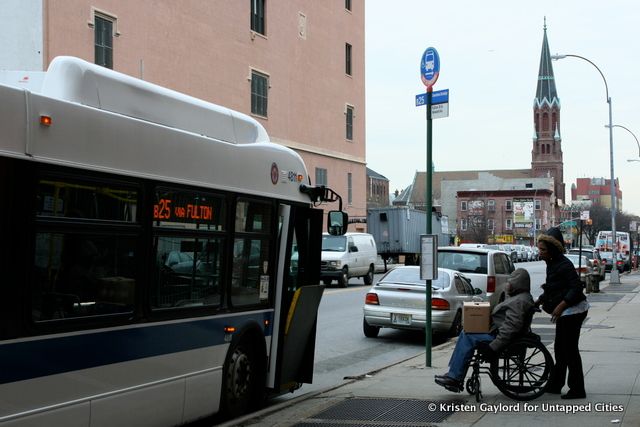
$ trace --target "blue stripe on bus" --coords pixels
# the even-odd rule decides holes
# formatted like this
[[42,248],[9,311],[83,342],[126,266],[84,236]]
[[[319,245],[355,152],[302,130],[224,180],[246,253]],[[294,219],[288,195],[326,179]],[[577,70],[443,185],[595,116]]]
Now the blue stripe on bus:
[[48,338],[44,336],[38,340],[0,344],[0,384],[24,380],[117,363],[218,345],[225,343],[224,326],[234,326],[238,329],[252,320],[263,327],[265,319],[270,321],[264,331],[266,337],[272,334],[272,312],[265,312],[218,318],[190,321],[182,323],[158,324],[99,332],[88,331],[84,334]]

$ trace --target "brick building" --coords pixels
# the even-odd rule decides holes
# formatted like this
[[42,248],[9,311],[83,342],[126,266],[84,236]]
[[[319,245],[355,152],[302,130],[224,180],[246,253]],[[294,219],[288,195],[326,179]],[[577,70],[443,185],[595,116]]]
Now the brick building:
[[[572,185],[571,191],[572,201],[590,201],[595,206],[602,206],[611,209],[611,180],[603,178],[578,178],[575,185]],[[617,210],[622,212],[622,192],[621,192],[618,179],[617,178],[614,182],[616,193]]]
[[273,141],[295,149],[304,160],[314,184],[328,184],[343,197],[344,207],[351,217],[366,217],[365,102],[364,1],[307,1],[299,0],[277,1],[256,0],[166,1],[143,0],[131,1],[101,0],[32,1],[6,0],[2,6],[3,25],[0,29],[0,70],[45,71],[53,58],[60,55],[75,56],[135,77],[251,115],[265,127]]
[[375,208],[386,207],[390,205],[389,194],[389,180],[382,175],[368,168],[367,169],[367,208]]
[[550,221],[550,214],[553,210],[553,191],[549,189],[539,189],[528,188],[524,189],[498,190],[479,190],[457,191],[457,198],[458,238],[461,243],[469,242],[494,243],[510,243],[531,245],[535,244],[535,236],[548,228]]

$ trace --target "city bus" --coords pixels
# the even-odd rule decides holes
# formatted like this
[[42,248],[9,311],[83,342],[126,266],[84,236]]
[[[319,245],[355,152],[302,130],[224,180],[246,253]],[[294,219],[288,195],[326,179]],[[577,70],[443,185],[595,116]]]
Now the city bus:
[[59,57],[53,60],[40,87],[30,89],[0,83],[0,218],[2,290],[0,301],[0,425],[45,426],[181,425],[222,411],[232,417],[258,408],[267,395],[292,391],[312,380],[317,310],[323,289],[319,283],[323,212],[315,206],[322,202],[339,202],[339,209],[328,213],[328,232],[343,235],[349,222],[339,196],[327,187],[312,185],[304,163],[295,151],[270,142],[265,129],[252,117],[70,57]]

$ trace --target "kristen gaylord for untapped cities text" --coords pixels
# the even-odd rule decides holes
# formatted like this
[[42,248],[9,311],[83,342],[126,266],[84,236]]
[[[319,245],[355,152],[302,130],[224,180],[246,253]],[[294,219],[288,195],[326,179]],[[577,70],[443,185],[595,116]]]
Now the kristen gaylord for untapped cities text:
[[[536,404],[519,402],[510,404],[500,403],[482,403],[478,404],[456,403],[449,403],[441,402],[438,407],[440,411],[467,412],[473,412],[478,411],[495,413],[506,412],[558,412],[572,414],[583,412],[624,412],[624,406],[620,404],[608,403],[600,402],[596,403],[576,404],[567,404],[545,403]],[[433,404],[429,409],[435,410],[437,405]]]

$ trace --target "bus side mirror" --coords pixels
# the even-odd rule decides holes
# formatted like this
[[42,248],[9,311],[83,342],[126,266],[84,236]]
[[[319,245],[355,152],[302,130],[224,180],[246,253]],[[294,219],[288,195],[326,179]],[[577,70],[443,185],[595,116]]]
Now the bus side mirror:
[[327,230],[330,235],[343,235],[347,232],[348,218],[348,213],[341,211],[329,211],[328,216]]

